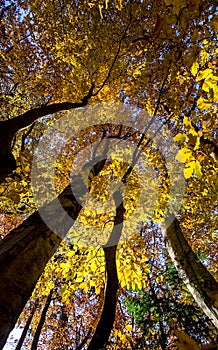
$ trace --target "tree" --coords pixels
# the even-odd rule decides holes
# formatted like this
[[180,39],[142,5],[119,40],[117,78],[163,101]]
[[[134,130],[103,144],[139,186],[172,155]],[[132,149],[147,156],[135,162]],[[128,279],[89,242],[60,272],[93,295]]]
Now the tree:
[[[135,349],[142,349],[146,348],[155,349],[171,349],[170,344],[172,340],[172,329],[183,329],[188,334],[192,336],[199,344],[204,343],[206,338],[211,343],[216,341],[213,334],[213,330],[210,325],[210,321],[205,315],[200,308],[196,306],[191,295],[185,287],[183,280],[179,277],[176,269],[170,260],[166,250],[161,247],[163,243],[162,238],[159,233],[156,237],[158,248],[152,257],[153,246],[148,238],[145,238],[146,249],[151,257],[150,259],[151,271],[147,273],[148,284],[145,290],[136,292],[127,291],[126,296],[123,302],[124,306],[132,316],[132,320],[133,328],[140,329],[135,340]],[[157,254],[161,254],[161,264],[157,258]],[[200,335],[197,330],[201,329]],[[146,236],[146,230],[143,234]]]
[[[1,1],[1,27],[2,35],[1,72],[2,76],[0,142],[2,212],[22,212],[26,216],[31,214],[23,223],[4,238],[0,245],[2,273],[1,306],[1,347],[4,343],[29,297],[46,264],[71,226],[72,221],[66,217],[58,218],[54,210],[55,199],[43,208],[56,224],[64,224],[59,238],[45,224],[36,210],[30,192],[31,166],[35,148],[43,132],[56,120],[62,117],[61,111],[78,108],[99,102],[118,101],[129,102],[147,110],[152,117],[144,132],[127,130],[121,125],[116,126],[114,135],[112,126],[106,125],[111,131],[107,134],[104,128],[94,128],[103,140],[112,136],[120,140],[130,139],[136,150],[142,150],[154,165],[158,167],[157,176],[164,170],[165,164],[148,134],[150,125],[160,131],[165,124],[180,147],[176,159],[184,164],[184,176],[186,180],[186,188],[182,209],[177,218],[163,230],[171,256],[187,281],[195,298],[217,326],[217,289],[215,265],[210,251],[209,273],[197,256],[206,243],[216,244],[216,214],[217,183],[216,172],[217,144],[216,136],[217,88],[217,36],[216,5],[206,1],[198,1],[193,5],[183,1],[160,1],[155,3],[147,1],[122,2],[122,10],[112,3],[91,5],[68,2],[44,2],[38,6],[32,1],[8,5]],[[88,217],[62,176],[59,180],[58,187],[61,193],[58,197],[65,211],[75,220],[80,213],[88,223]],[[152,220],[158,222],[167,214],[167,187],[171,184],[165,173],[161,174],[166,183],[160,182],[160,199]],[[95,162],[90,168],[96,174],[91,180],[91,187],[98,186],[98,192],[102,192],[107,183],[98,179],[102,171],[107,173],[107,156],[103,163]],[[131,179],[138,156],[132,153],[132,166],[125,170],[130,179],[122,175],[119,180],[131,188],[133,201],[137,192]],[[81,178],[72,177],[72,184],[79,183],[79,192],[84,195],[91,189],[84,186]],[[80,136],[86,146],[88,136],[94,138],[87,129]],[[195,246],[190,230],[194,232],[200,245]],[[116,276],[116,263],[114,254],[112,278]],[[74,149],[76,155],[83,148],[80,142]],[[60,174],[67,162],[56,165]],[[110,294],[116,296],[117,282]],[[117,166],[115,160],[111,165],[114,172]],[[115,212],[111,221],[117,221]],[[113,310],[117,301],[114,297]],[[122,163],[118,168],[121,174]]]
[[35,333],[34,336],[31,348],[31,350],[33,350],[37,349],[39,339],[42,328],[45,321],[46,315],[49,307],[52,300],[52,298],[53,290],[51,290],[48,296],[42,312],[41,317],[39,322]]
[[30,312],[30,314],[25,324],[25,327],[24,327],[20,338],[16,346],[15,350],[20,350],[22,347],[26,336],[28,331],[33,317],[36,309],[38,305],[38,300],[37,300],[32,308]]

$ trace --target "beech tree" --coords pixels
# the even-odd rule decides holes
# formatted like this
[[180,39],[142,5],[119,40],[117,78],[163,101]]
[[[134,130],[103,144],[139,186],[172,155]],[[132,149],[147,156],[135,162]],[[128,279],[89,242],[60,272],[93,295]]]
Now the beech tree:
[[[140,291],[140,295],[137,293],[126,292],[123,304],[131,315],[133,319],[132,323],[134,328],[138,330],[134,345],[134,349],[169,349],[173,348],[172,333],[172,329],[178,330],[179,329],[188,334],[199,344],[205,344],[205,338],[211,344],[216,343],[216,335],[212,332],[214,331],[210,324],[209,320],[199,307],[197,308],[183,282],[170,259],[165,249],[161,249],[162,238],[160,232],[156,237],[157,254],[152,254],[153,244],[148,236],[145,241],[147,251],[149,251],[151,271],[147,273],[147,286],[144,291]],[[161,254],[161,264],[156,255]],[[145,237],[148,235],[145,232]]]
[[[142,272],[149,268],[149,261],[140,241],[140,229],[149,219],[161,227],[168,251],[172,260],[195,300],[216,327],[218,327],[217,256],[217,160],[218,156],[217,135],[218,78],[217,73],[217,4],[199,0],[194,4],[184,0],[161,0],[154,3],[150,1],[96,2],[48,1],[38,4],[31,0],[9,4],[2,0],[0,17],[1,23],[1,69],[0,178],[1,212],[3,229],[8,216],[13,215],[24,221],[8,233],[3,232],[0,244],[1,277],[0,298],[0,348],[2,348],[50,259],[57,250],[62,258],[46,267],[69,282],[62,289],[62,301],[67,301],[75,290],[82,289],[87,292],[93,287],[97,295],[102,290],[105,273],[105,290],[102,310],[87,349],[99,349],[107,344],[115,319],[118,288],[144,289],[146,285]],[[155,143],[158,132],[165,136],[169,133],[178,148],[174,161],[184,165],[182,176],[185,186],[182,202],[177,213],[172,204],[180,200],[170,190],[176,183],[161,152],[161,145]],[[50,170],[34,164],[34,158],[46,132],[54,126],[53,144],[40,155],[43,160],[50,157],[54,144],[62,150],[56,160],[54,177],[56,194],[48,203],[43,180]],[[110,111],[106,106],[97,126],[91,123],[91,115],[88,128],[84,108],[94,107],[100,103],[123,104],[115,124],[110,122]],[[76,228],[81,235],[88,231],[90,247],[82,247],[79,240],[74,237],[71,250],[67,252],[60,245],[75,221],[83,224],[85,229],[80,226]],[[71,124],[65,124],[66,133],[75,125],[80,126],[79,132],[61,146],[63,139],[55,131],[56,122],[65,121],[66,111],[75,111],[67,116]],[[42,208],[35,203],[31,190],[31,170],[34,166],[38,173],[38,188],[44,195]],[[134,106],[132,119],[141,116],[142,131],[128,126],[120,119],[126,112],[128,106]],[[119,144],[128,140],[131,147],[124,147],[127,158],[121,159],[119,152],[108,153],[111,138]],[[120,189],[109,195],[108,185],[115,177],[125,188],[125,196]],[[150,190],[146,205],[139,205],[138,200],[148,186]],[[140,153],[144,154],[148,163],[152,165],[152,174],[146,168],[145,162],[139,163]],[[88,229],[90,225],[94,227],[102,227],[102,238]],[[125,244],[126,254],[119,237],[132,233]],[[72,168],[80,167],[79,161],[83,162],[80,173],[71,175]],[[43,294],[46,287],[37,285],[35,293]],[[208,260],[206,267],[201,260],[201,253],[206,253]],[[50,290],[54,287],[47,274],[45,281]],[[95,200],[103,204],[94,212]],[[58,199],[63,210],[62,216],[56,205]],[[147,112],[150,118],[144,118],[145,114],[140,114],[138,110]],[[158,187],[157,201],[152,191]],[[94,198],[88,203],[86,199],[89,193]],[[72,166],[81,153],[83,158]],[[135,260],[134,255],[141,258],[140,264]],[[88,146],[91,150],[88,155],[84,152]],[[52,224],[52,228],[45,222],[44,217]],[[78,192],[83,198],[82,203],[78,199]],[[146,183],[143,173],[149,178]],[[97,109],[86,109],[96,113]],[[108,209],[102,214],[103,206]]]

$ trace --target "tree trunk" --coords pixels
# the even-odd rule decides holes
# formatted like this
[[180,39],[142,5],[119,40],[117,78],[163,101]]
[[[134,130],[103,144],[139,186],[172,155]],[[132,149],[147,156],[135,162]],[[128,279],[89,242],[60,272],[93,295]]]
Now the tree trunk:
[[[10,232],[0,243],[0,264],[1,268],[0,275],[0,279],[1,283],[0,288],[0,349],[2,349],[6,341],[9,334],[15,326],[16,322],[26,303],[31,295],[34,288],[47,263],[61,242],[62,238],[53,233],[46,225],[41,218],[38,211],[31,215],[19,226]],[[44,207],[47,213],[53,220],[55,227],[55,220],[62,231],[60,236],[64,237],[72,225],[72,220],[76,219],[81,209],[81,205],[78,203],[71,190],[71,186],[69,184],[58,198],[67,215],[60,217],[59,212],[55,212],[55,200]]]
[[119,282],[117,273],[116,260],[116,253],[117,245],[121,236],[123,226],[124,210],[121,193],[119,191],[114,193],[114,197],[116,208],[116,215],[114,221],[114,226],[108,241],[104,247],[106,278],[106,286],[105,290],[104,303],[100,319],[97,326],[94,334],[88,347],[88,350],[99,350],[103,348],[107,342],[109,338],[113,325],[115,318],[116,309],[117,301],[117,293]]
[[21,350],[23,343],[27,333],[33,317],[38,303],[38,300],[37,300],[32,309],[24,328],[20,338],[16,347],[15,350]]
[[94,334],[92,338],[88,347],[88,350],[98,350],[102,348],[108,340],[112,329],[115,318],[117,300],[118,280],[116,268],[116,246],[112,247],[108,247],[104,249],[105,255],[105,259],[107,267],[106,268],[107,271],[105,292],[104,303],[100,319],[97,326]]
[[197,256],[192,250],[182,233],[179,222],[175,217],[173,221],[169,227],[162,226],[162,232],[171,258],[181,277],[194,298],[196,302],[203,311],[209,318],[212,321],[216,328],[218,328],[218,284],[214,278],[200,261]]
[[[59,235],[53,233],[47,226],[42,219],[38,211],[31,215],[19,226],[10,232],[0,243],[0,267],[1,265],[0,278],[1,283],[0,290],[0,349],[2,349],[6,341],[9,334],[13,329],[20,314],[31,295],[33,290],[47,263],[73,224],[73,220],[76,220],[82,207],[77,201],[74,195],[70,183],[58,197],[40,209],[47,221],[51,223],[54,230],[58,228]],[[88,190],[82,179],[82,170],[81,173],[72,177],[72,186],[77,194],[84,195]],[[96,177],[103,168],[106,160],[102,161],[92,166],[96,170],[95,175]],[[57,205],[57,199],[62,209],[62,213]]]
[[37,328],[34,336],[31,348],[31,350],[37,350],[38,343],[42,328],[44,324],[47,312],[50,305],[52,298],[53,290],[52,288],[48,296],[42,312]]

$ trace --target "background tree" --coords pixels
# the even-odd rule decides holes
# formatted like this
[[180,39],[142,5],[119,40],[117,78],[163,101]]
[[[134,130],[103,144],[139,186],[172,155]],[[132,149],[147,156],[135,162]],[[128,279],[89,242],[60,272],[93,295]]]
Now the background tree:
[[[137,325],[139,325],[141,335],[136,340],[135,349],[153,348],[154,349],[169,349],[172,338],[172,329],[182,329],[200,344],[208,341],[212,343],[217,341],[213,328],[211,329],[210,321],[202,312],[193,301],[192,297],[184,285],[183,281],[179,278],[178,273],[172,263],[167,261],[165,256],[163,265],[156,265],[157,259],[151,261],[152,267],[150,274],[148,276],[148,286],[145,290],[138,293],[133,293],[124,300],[124,304],[132,316]],[[196,331],[201,329],[202,332]]]

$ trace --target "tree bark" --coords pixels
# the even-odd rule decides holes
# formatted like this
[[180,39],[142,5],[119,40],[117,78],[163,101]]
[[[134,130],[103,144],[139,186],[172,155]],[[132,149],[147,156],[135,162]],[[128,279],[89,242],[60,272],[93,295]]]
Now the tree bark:
[[178,350],[218,350],[218,345],[214,344],[209,344],[200,346],[190,337],[184,332],[179,330],[175,330],[174,333],[178,339],[178,343],[177,341],[176,344],[178,348]]
[[[62,238],[53,233],[46,225],[40,217],[39,212],[35,212],[19,226],[10,232],[0,243],[0,267],[1,265],[0,278],[1,282],[0,289],[0,349],[2,349],[6,341],[9,334],[15,326],[16,322],[26,303],[31,295],[34,288],[47,263],[61,242]],[[77,201],[74,196],[69,185],[65,189],[58,198],[67,215],[61,217],[55,212],[54,205],[54,201],[45,206],[45,210],[62,229],[62,237],[64,237],[72,225],[72,219],[76,219],[82,207]]]
[[28,126],[38,119],[45,116],[65,110],[69,110],[86,106],[90,98],[92,97],[94,88],[94,84],[92,84],[90,89],[87,95],[82,98],[81,102],[68,102],[54,103],[50,105],[44,105],[40,107],[28,110],[28,111],[12,119],[0,121],[0,166],[1,164],[0,173],[0,181],[4,180],[5,177],[11,174],[12,171],[16,169],[16,161],[11,151],[11,144],[14,137],[19,130]]
[[122,200],[122,196],[119,192],[115,192],[114,197],[116,208],[116,214],[114,222],[114,226],[108,241],[104,247],[106,278],[106,283],[104,301],[103,307],[100,319],[97,326],[94,334],[88,347],[88,350],[98,350],[102,349],[107,342],[109,338],[113,325],[115,318],[116,309],[117,301],[117,293],[119,282],[117,273],[116,260],[116,253],[117,245],[121,236],[122,232],[124,215],[124,209]]
[[22,333],[17,345],[15,349],[16,350],[21,350],[23,343],[27,333],[33,317],[38,303],[38,300],[37,300],[34,305],[31,311],[30,316],[29,316]]
[[[2,349],[6,341],[9,334],[14,327],[18,318],[30,296],[47,263],[52,256],[62,240],[72,226],[74,220],[76,220],[82,207],[77,201],[72,191],[72,187],[78,194],[82,195],[88,192],[88,188],[83,184],[82,173],[72,177],[72,185],[68,185],[58,197],[51,202],[40,209],[54,228],[58,227],[59,235],[53,233],[49,227],[43,221],[38,211],[31,215],[19,226],[10,232],[0,243],[0,264],[1,268],[0,275],[1,284],[0,289],[0,349]],[[100,163],[94,164],[92,168],[96,168],[95,177],[103,169],[106,159]],[[56,204],[57,198],[63,210],[62,214]]]
[[48,296],[42,312],[37,328],[34,336],[31,348],[31,350],[37,350],[38,343],[42,328],[44,324],[46,317],[47,312],[50,305],[52,299],[53,289],[51,289],[49,294]]
[[203,311],[209,318],[212,321],[216,328],[218,328],[218,284],[214,278],[207,269],[201,262],[191,248],[184,236],[181,229],[178,219],[174,218],[173,222],[171,223],[169,227],[162,226],[162,232],[171,258],[181,277],[194,298],[196,302]]

